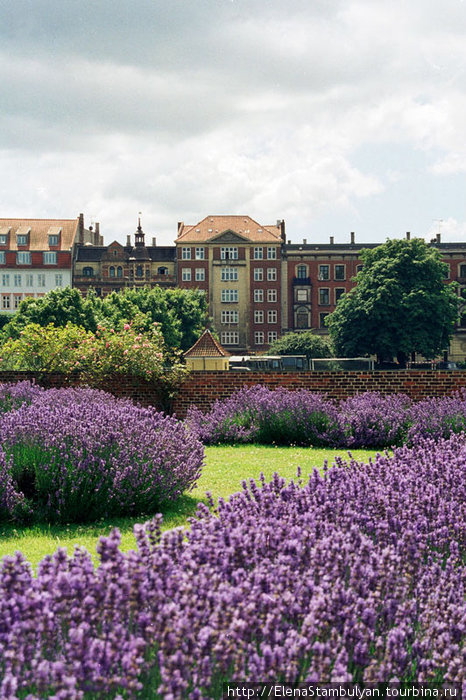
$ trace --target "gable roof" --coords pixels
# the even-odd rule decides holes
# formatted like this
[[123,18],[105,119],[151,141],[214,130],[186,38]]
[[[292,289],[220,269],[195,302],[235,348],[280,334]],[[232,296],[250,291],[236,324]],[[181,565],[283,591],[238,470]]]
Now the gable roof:
[[269,243],[275,243],[277,244],[282,242],[280,229],[276,225],[268,226],[263,226],[248,216],[230,215],[226,216],[222,215],[206,216],[199,224],[191,225],[180,224],[176,243],[201,242],[205,242],[212,241],[224,232],[229,231],[236,233],[246,240],[246,242]]
[[59,250],[70,250],[75,242],[78,230],[79,222],[79,216],[75,219],[70,220],[46,219],[0,219],[0,229],[3,234],[10,234],[8,246],[8,250],[17,250],[16,233],[29,233],[29,238],[28,250],[49,250],[49,234],[59,234]]
[[230,353],[225,350],[213,336],[210,330],[206,329],[200,337],[189,350],[184,353],[184,357],[229,357]]

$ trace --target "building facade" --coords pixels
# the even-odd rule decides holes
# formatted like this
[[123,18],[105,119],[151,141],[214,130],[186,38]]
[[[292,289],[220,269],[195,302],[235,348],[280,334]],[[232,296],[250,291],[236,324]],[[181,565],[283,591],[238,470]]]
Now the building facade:
[[209,310],[222,345],[228,349],[262,352],[281,334],[282,277],[282,251],[285,241],[284,221],[279,221],[274,225],[263,226],[248,216],[209,216],[194,225],[178,224],[178,233],[176,241],[178,285],[184,288],[199,288],[208,296]]
[[144,233],[139,219],[137,230],[134,235],[134,246],[131,242],[131,236],[127,235],[127,245],[123,246],[115,240],[108,246],[81,245],[77,247],[74,265],[73,283],[84,295],[92,286],[99,296],[104,296],[114,291],[120,291],[127,287],[157,286],[172,287],[176,286],[176,248],[172,246],[156,246],[156,239],[152,237],[152,245],[146,246]]
[[97,230],[85,229],[83,213],[75,219],[0,219],[0,311],[6,313],[15,312],[24,298],[42,296],[53,289],[72,285],[72,276],[73,254],[77,245],[86,243],[93,244],[102,241]]

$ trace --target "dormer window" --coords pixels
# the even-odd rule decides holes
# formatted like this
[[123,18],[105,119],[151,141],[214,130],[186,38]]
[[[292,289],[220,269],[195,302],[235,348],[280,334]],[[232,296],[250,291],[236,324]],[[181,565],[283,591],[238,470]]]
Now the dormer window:
[[16,239],[17,245],[18,247],[23,246],[27,246],[29,242],[29,235],[31,230],[30,227],[19,227],[16,233]]
[[53,226],[48,229],[48,239],[49,247],[55,247],[59,246],[60,239],[60,235],[62,230],[62,228],[58,226]]
[[53,235],[49,235],[49,247],[53,247],[58,246],[59,238],[57,234],[51,234]]
[[6,234],[0,234],[0,246],[6,246],[8,241],[8,235]]

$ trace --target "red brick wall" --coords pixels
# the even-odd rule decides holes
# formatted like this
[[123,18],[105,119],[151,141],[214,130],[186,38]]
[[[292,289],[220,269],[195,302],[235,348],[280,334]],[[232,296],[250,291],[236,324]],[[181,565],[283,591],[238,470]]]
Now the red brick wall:
[[[144,405],[151,405],[159,409],[171,410],[180,418],[185,417],[188,406],[194,404],[206,411],[216,399],[225,399],[241,387],[262,384],[274,389],[282,385],[291,390],[304,388],[314,392],[325,393],[331,398],[340,399],[362,392],[375,391],[385,394],[404,393],[416,400],[428,397],[450,395],[462,387],[466,387],[466,371],[432,371],[403,370],[399,371],[326,371],[277,373],[279,372],[258,372],[242,373],[215,371],[201,372],[192,372],[182,386],[176,397],[170,401],[166,393],[158,385],[131,377],[118,377],[108,381],[102,388],[121,398],[129,398]],[[79,385],[79,376],[68,378],[63,375],[26,372],[0,372],[0,383],[27,379],[35,381],[46,388]]]

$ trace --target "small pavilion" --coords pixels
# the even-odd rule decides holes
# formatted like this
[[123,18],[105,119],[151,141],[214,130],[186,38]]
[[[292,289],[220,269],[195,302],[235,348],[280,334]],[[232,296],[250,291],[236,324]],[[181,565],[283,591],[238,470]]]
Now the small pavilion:
[[230,355],[214,337],[209,329],[206,329],[192,347],[184,353],[185,360],[188,368],[192,370],[202,371],[203,370],[229,370],[229,359]]

